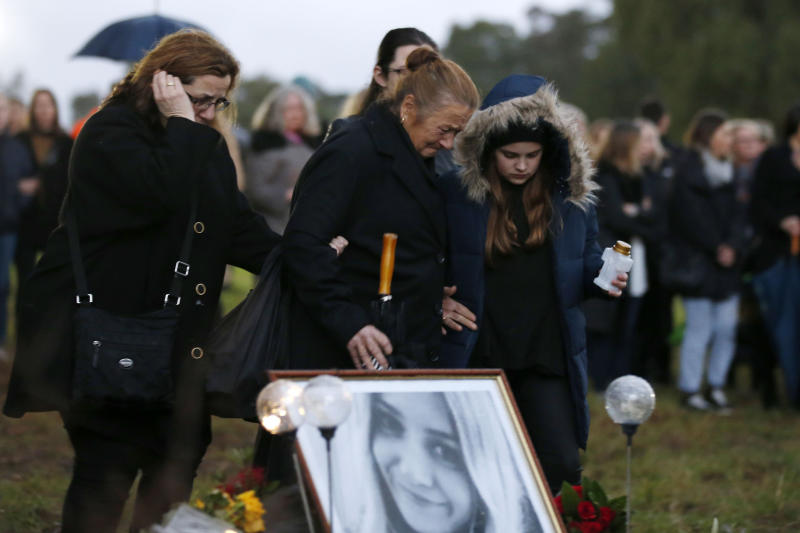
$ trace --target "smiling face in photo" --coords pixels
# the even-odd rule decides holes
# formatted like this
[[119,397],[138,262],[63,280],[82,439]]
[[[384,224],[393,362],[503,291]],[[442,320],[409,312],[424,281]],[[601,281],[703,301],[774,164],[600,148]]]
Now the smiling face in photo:
[[430,397],[421,402],[421,395],[397,393],[376,395],[371,408],[371,420],[370,449],[380,477],[390,495],[393,504],[411,531],[419,533],[442,533],[460,531],[468,524],[474,513],[477,496],[466,467],[456,429],[443,395],[439,393],[429,393]]

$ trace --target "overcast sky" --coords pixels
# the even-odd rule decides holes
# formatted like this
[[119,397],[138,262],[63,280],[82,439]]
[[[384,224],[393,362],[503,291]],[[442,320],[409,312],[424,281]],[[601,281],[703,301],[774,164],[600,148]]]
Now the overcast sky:
[[72,57],[92,36],[109,24],[117,20],[154,13],[157,5],[160,14],[190,21],[205,28],[226,44],[240,61],[245,76],[264,74],[281,81],[288,81],[300,74],[306,75],[328,91],[355,91],[367,83],[372,68],[378,44],[385,32],[394,27],[415,26],[425,31],[440,44],[444,44],[453,23],[468,24],[480,18],[511,23],[521,32],[527,31],[525,12],[534,5],[561,12],[576,7],[585,7],[598,14],[609,12],[609,0],[405,0],[401,2],[386,2],[382,0],[295,1],[254,0],[0,0],[0,87],[5,86],[16,72],[23,71],[25,75],[24,98],[36,87],[50,87],[56,94],[64,117],[70,117],[70,99],[75,93],[95,91],[102,94],[126,72],[123,64],[104,59]]

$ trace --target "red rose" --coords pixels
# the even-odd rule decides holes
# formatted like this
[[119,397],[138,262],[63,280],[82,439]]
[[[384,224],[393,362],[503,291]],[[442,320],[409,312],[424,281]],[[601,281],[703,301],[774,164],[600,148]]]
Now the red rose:
[[587,522],[581,522],[580,527],[581,533],[601,533],[605,530],[605,526],[599,522],[593,521]]
[[580,499],[583,499],[583,489],[581,485],[573,485],[572,487],[578,495]]
[[614,519],[616,515],[615,511],[608,507],[601,507],[599,510],[599,521],[606,526],[610,525]]
[[582,530],[582,524],[576,521],[571,521],[568,525],[568,530],[572,533],[572,532],[579,533],[583,533]]
[[559,513],[563,515],[564,513],[564,509],[561,495],[559,495],[554,498],[554,502],[557,509]]
[[581,501],[578,505],[577,509],[579,517],[583,520],[594,520],[597,516],[597,511],[595,507],[591,502],[587,501]]
[[256,467],[251,470],[251,475],[254,483],[258,486],[262,485],[264,482],[264,474],[265,472],[263,467]]

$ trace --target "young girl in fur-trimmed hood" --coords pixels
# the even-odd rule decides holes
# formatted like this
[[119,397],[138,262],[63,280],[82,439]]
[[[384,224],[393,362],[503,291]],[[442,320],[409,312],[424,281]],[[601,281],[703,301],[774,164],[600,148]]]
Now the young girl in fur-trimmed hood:
[[[591,282],[602,267],[601,250],[596,241],[597,223],[594,205],[595,185],[587,150],[576,126],[561,109],[555,89],[539,76],[512,75],[499,82],[488,94],[479,111],[474,114],[456,141],[456,159],[462,169],[442,177],[442,188],[446,195],[450,243],[450,280],[456,287],[456,299],[477,314],[478,332],[460,329],[461,317],[445,305],[443,322],[452,329],[445,337],[444,356],[448,365],[463,366],[467,359],[472,367],[499,367],[505,370],[552,492],[557,493],[563,481],[578,483],[580,478],[579,448],[586,447],[588,424],[585,320],[579,305],[584,298],[602,291]],[[621,273],[610,296],[618,296],[626,284],[627,276]]]

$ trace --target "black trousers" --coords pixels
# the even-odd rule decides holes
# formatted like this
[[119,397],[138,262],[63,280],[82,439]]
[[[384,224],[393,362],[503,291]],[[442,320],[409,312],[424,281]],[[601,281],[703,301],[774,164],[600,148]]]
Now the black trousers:
[[527,369],[505,371],[525,425],[550,488],[554,495],[559,492],[564,481],[573,484],[580,484],[582,468],[580,462],[577,428],[574,405],[567,376],[546,376]]
[[132,523],[130,531],[137,532],[161,521],[163,516],[174,503],[188,500],[197,468],[209,442],[198,442],[195,449],[177,459],[170,459],[159,448],[133,443],[127,440],[112,438],[87,428],[65,424],[75,452],[75,457],[72,479],[64,502],[61,533],[114,533],[118,526],[125,503],[137,474],[141,471]]

